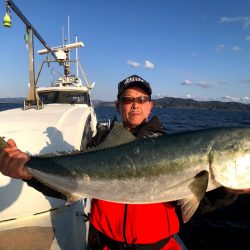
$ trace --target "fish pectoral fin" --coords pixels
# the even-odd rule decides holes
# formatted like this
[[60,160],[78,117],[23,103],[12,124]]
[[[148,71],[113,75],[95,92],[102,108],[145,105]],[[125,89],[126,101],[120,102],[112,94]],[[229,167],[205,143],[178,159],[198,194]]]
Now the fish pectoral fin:
[[193,215],[197,209],[199,204],[195,196],[192,196],[181,200],[179,200],[177,204],[181,206],[182,215],[182,219],[184,223],[185,223],[190,220],[190,219]]
[[208,171],[204,170],[195,176],[194,180],[192,182],[188,187],[191,191],[193,195],[178,201],[177,204],[181,206],[182,216],[183,222],[185,223],[190,220],[190,219],[198,208],[200,202],[204,196],[206,192],[208,184],[208,181],[209,175]]

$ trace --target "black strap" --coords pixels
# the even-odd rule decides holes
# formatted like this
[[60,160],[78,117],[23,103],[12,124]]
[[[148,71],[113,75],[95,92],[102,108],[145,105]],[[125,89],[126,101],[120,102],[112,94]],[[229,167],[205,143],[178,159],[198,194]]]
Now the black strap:
[[127,244],[123,242],[119,242],[112,239],[103,234],[97,230],[90,223],[89,236],[89,250],[102,250],[106,245],[109,249],[116,250],[159,250],[163,248],[169,241],[172,237],[166,238],[165,238],[157,242],[150,244]]

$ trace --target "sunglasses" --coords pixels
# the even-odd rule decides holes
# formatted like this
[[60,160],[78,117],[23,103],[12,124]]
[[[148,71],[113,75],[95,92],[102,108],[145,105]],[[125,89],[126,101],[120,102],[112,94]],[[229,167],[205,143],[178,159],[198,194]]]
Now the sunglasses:
[[135,102],[139,104],[142,104],[146,102],[150,101],[150,97],[148,96],[141,96],[134,98],[135,97],[125,96],[121,96],[119,101],[123,104],[128,104],[135,103]]

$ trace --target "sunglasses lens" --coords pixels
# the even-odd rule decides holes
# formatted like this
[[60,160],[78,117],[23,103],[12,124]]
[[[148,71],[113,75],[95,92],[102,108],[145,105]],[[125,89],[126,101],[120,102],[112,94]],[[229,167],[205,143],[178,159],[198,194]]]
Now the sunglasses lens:
[[149,97],[147,96],[142,96],[135,98],[137,103],[141,104],[146,102],[149,101]]
[[130,104],[135,102],[141,104],[142,104],[150,100],[149,96],[140,96],[135,98],[127,96],[122,96],[120,99],[121,103],[126,104]]
[[129,104],[134,102],[136,100],[132,97],[121,97],[120,101],[125,104]]

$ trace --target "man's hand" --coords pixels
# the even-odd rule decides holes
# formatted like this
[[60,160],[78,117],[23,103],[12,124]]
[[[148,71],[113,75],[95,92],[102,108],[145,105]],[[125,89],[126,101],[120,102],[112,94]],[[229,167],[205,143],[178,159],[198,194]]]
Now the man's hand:
[[16,144],[13,139],[9,139],[7,142],[8,146],[5,147],[0,149],[0,172],[4,175],[14,178],[19,179],[23,179],[30,180],[33,176],[28,172],[26,166],[25,168],[25,164],[29,161],[29,156],[25,153],[21,151],[17,148]]

